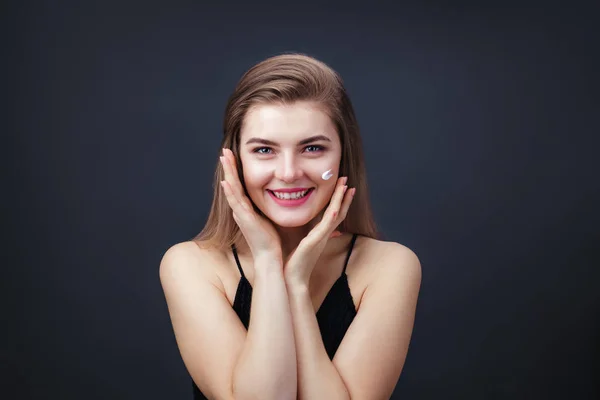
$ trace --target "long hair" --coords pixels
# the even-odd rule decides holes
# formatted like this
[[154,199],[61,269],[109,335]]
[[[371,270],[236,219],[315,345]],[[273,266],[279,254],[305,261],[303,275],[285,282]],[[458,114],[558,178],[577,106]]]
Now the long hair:
[[[347,187],[356,187],[356,193],[345,219],[338,228],[341,232],[355,233],[373,238],[379,237],[370,205],[362,145],[359,128],[352,105],[341,78],[335,71],[323,62],[304,54],[286,53],[269,58],[253,66],[242,76],[228,102],[225,111],[223,130],[224,134],[220,148],[229,148],[235,155],[239,177],[245,192],[248,195],[243,177],[242,166],[239,154],[240,133],[245,116],[250,108],[257,104],[291,104],[297,101],[311,101],[321,106],[333,121],[341,142],[341,156],[339,176],[348,176]],[[218,248],[223,250],[238,242],[243,236],[233,217],[232,212],[220,183],[225,178],[223,169],[217,157],[213,186],[214,194],[209,216],[203,230],[193,239],[202,247]],[[262,215],[255,205],[254,210]]]

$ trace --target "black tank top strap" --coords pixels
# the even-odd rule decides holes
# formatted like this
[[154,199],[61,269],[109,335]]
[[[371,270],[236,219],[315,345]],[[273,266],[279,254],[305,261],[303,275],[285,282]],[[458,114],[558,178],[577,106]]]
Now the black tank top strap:
[[350,246],[348,251],[343,269],[342,275],[346,273],[346,270],[350,256],[352,252],[354,245],[358,235],[355,233],[352,238],[351,241]]
[[237,264],[239,270],[242,278],[245,278],[245,276],[239,260],[235,244],[232,244],[231,248]]

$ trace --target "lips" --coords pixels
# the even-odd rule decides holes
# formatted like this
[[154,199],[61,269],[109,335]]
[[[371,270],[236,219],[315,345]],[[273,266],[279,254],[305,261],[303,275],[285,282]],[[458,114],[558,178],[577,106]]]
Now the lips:
[[289,191],[284,191],[278,190],[272,191],[278,198],[287,200],[288,198],[293,199],[301,198],[302,197],[306,195],[310,189],[306,189]]
[[[306,194],[302,198],[296,199],[281,199],[276,196],[272,190],[267,190],[270,196],[274,201],[277,204],[284,207],[296,207],[301,205],[305,203],[311,196],[315,188],[310,188]],[[298,192],[303,190],[294,189],[293,193],[294,192]],[[277,192],[283,193],[286,191],[280,190]]]
[[295,188],[291,188],[271,189],[267,189],[269,190],[280,193],[288,193],[303,192],[312,188],[306,187],[299,187]]

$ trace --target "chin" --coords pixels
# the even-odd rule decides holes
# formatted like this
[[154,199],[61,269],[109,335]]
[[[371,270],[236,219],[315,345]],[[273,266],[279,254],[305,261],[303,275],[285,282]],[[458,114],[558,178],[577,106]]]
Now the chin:
[[305,213],[296,213],[293,215],[282,215],[279,213],[270,213],[266,215],[271,221],[271,222],[280,227],[285,228],[292,228],[301,227],[307,225],[314,217]]

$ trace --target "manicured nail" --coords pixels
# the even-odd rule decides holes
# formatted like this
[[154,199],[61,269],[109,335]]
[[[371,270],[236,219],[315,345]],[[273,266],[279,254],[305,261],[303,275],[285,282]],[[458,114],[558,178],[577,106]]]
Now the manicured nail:
[[348,177],[347,176],[343,178],[343,180],[342,184],[346,185],[345,184],[347,183]]
[[344,185],[343,193],[345,194],[348,188],[348,186],[346,185]]
[[356,190],[356,188],[352,188],[351,195],[353,197],[354,197]]

